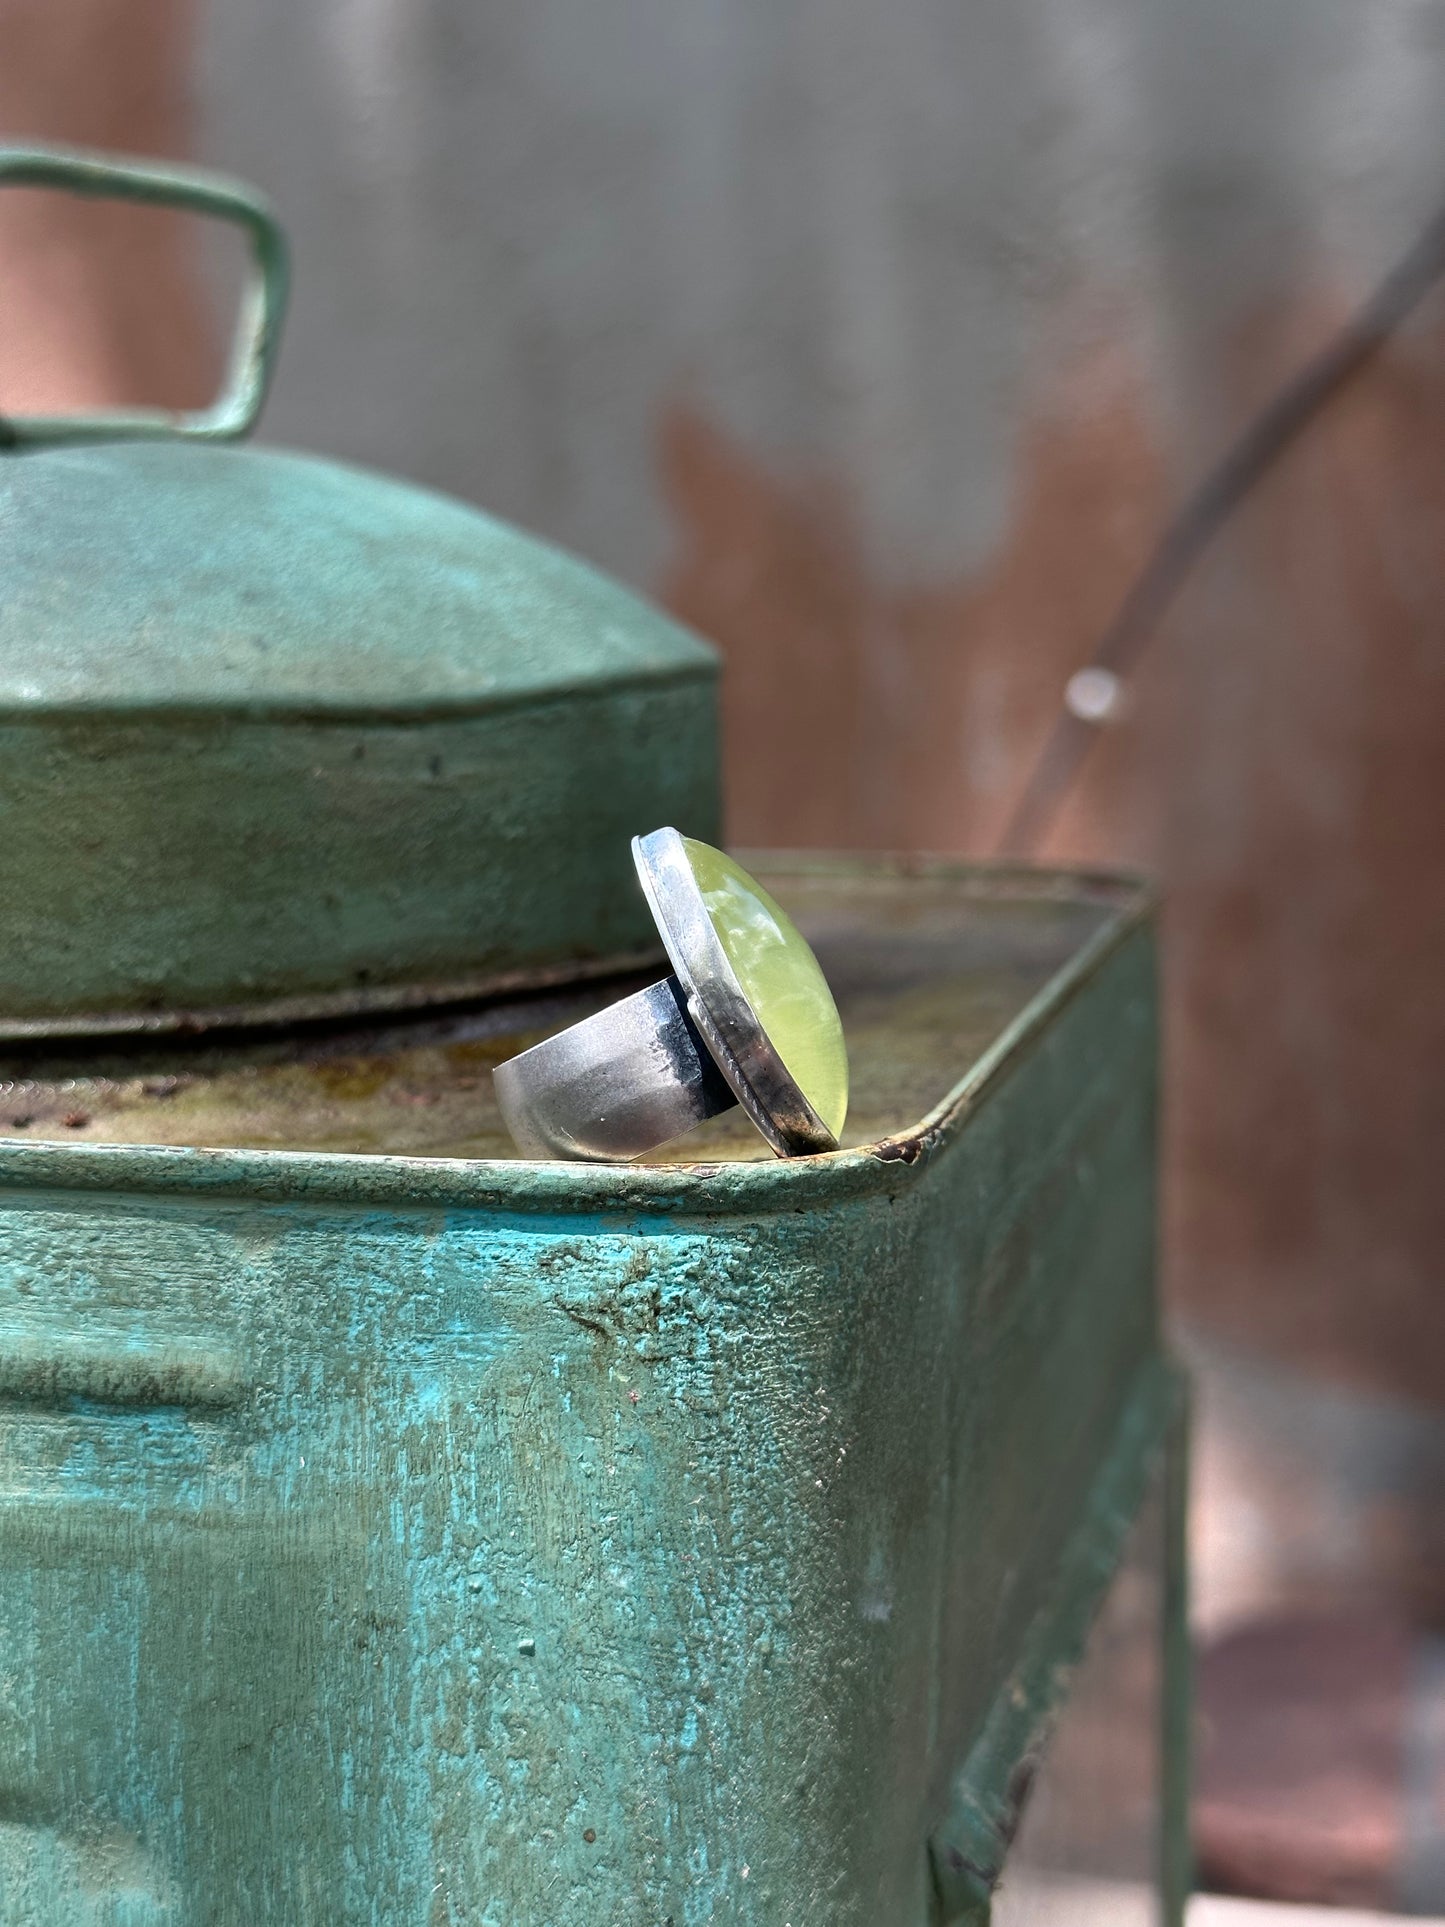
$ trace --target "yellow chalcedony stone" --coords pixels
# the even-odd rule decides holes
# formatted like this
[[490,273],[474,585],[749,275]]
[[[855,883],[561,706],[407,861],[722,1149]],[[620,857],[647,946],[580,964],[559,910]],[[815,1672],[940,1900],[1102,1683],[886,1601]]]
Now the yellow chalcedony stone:
[[832,994],[809,946],[785,913],[759,884],[722,852],[685,836],[681,841],[717,937],[760,1024],[809,1103],[834,1136],[840,1138],[848,1106],[848,1063],[842,1028]]

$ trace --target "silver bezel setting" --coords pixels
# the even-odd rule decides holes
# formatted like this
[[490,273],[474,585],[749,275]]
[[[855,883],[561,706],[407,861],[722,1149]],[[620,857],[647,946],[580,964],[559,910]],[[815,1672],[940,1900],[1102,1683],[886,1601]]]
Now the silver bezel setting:
[[688,1013],[742,1108],[778,1156],[788,1157],[836,1150],[839,1143],[788,1070],[742,988],[716,932],[686,854],[683,837],[668,826],[633,840],[632,847],[637,873],[675,973],[686,994]]

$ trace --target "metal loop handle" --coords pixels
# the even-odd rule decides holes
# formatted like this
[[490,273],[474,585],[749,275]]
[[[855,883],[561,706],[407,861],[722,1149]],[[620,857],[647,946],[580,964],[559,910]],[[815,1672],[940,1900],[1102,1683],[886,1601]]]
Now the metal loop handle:
[[0,149],[0,184],[55,188],[76,194],[182,208],[235,222],[245,230],[251,247],[253,273],[242,300],[226,381],[218,400],[201,411],[128,410],[50,417],[0,417],[0,448],[18,449],[57,444],[178,437],[220,442],[245,436],[259,415],[271,378],[289,285],[287,241],[274,213],[260,194],[241,183],[205,170],[141,162],[80,150],[30,147]]

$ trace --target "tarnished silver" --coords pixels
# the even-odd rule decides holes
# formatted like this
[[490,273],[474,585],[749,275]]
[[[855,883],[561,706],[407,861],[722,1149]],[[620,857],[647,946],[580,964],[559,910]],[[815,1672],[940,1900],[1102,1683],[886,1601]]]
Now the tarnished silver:
[[528,1157],[609,1160],[631,1159],[737,1103],[688,1016],[682,987],[671,977],[623,999],[494,1068],[494,1082],[502,1115],[519,1149]]
[[632,842],[636,869],[675,975],[622,1000],[495,1068],[494,1080],[504,1120],[524,1156],[618,1161],[638,1157],[738,1102],[775,1152],[785,1157],[837,1149],[837,1141],[784,1065],[739,982],[712,923],[678,831],[665,827]]

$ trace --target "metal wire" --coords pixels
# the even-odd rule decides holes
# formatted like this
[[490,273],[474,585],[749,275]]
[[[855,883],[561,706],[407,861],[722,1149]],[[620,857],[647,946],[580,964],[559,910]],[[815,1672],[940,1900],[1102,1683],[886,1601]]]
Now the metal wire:
[[[1137,665],[1202,554],[1243,500],[1321,411],[1362,370],[1445,273],[1445,206],[1441,206],[1361,307],[1263,406],[1189,497],[1161,535],[1085,666],[1123,680]],[[995,848],[998,855],[1031,855],[1047,835],[1093,744],[1099,726],[1062,707]]]

